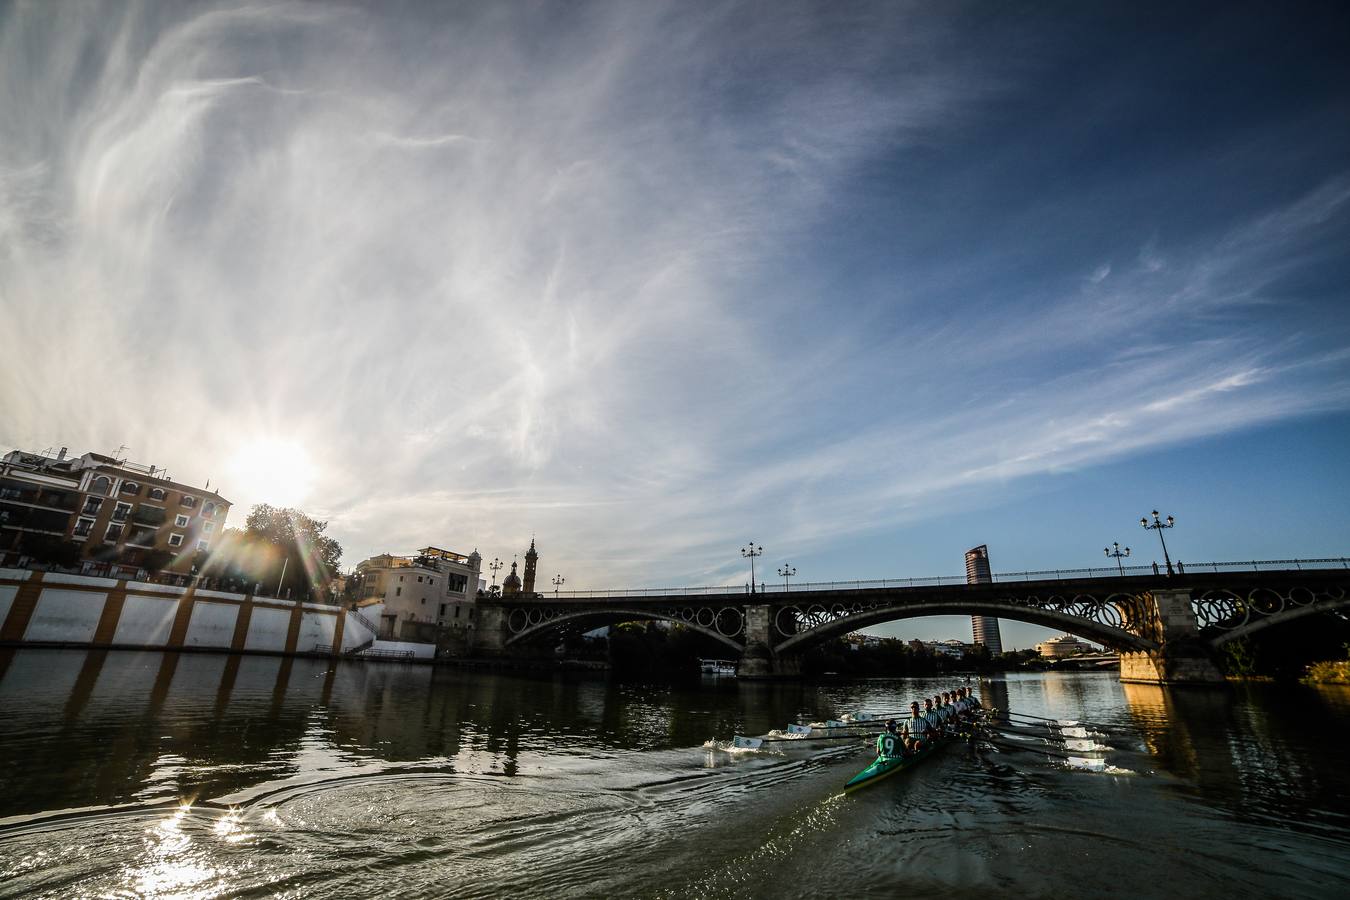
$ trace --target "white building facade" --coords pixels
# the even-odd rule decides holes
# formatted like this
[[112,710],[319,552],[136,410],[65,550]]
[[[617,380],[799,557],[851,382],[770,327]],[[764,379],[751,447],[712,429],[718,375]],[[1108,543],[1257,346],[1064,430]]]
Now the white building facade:
[[480,583],[481,558],[476,550],[467,555],[427,546],[413,556],[380,555],[363,561],[356,568],[358,608],[379,606],[380,636],[384,639],[434,643],[447,636],[464,638],[477,622],[476,596]]

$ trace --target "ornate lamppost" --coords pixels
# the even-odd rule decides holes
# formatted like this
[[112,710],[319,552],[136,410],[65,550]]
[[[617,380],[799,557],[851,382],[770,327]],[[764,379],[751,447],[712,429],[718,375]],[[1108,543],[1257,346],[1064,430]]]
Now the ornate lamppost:
[[488,567],[491,571],[493,575],[490,591],[494,593],[497,586],[496,580],[498,571],[503,568],[503,564],[500,558],[494,558],[494,560],[490,563]]
[[555,587],[555,600],[557,599],[560,591],[561,585],[565,583],[565,578],[559,574],[558,574],[551,580]]
[[784,579],[785,588],[784,589],[786,593],[789,590],[788,579],[796,575],[798,571],[793,567],[788,564],[786,564],[778,569],[778,575]]
[[1163,536],[1163,529],[1172,528],[1175,521],[1173,516],[1168,515],[1165,521],[1160,520],[1159,513],[1156,509],[1152,511],[1153,523],[1149,522],[1147,517],[1141,517],[1141,524],[1144,528],[1157,531],[1164,553],[1167,573],[1170,577],[1173,573],[1173,569]]
[[1104,552],[1107,557],[1115,558],[1117,562],[1119,572],[1123,577],[1123,567],[1120,559],[1129,557],[1131,552],[1130,548],[1126,547],[1122,552],[1118,542],[1113,542],[1114,551],[1110,548],[1104,548]]
[[751,593],[755,593],[755,589],[756,585],[755,580],[754,559],[759,556],[762,556],[764,551],[762,546],[757,546],[751,541],[749,546],[741,549],[742,556],[750,558],[751,566],[751,581],[750,585]]

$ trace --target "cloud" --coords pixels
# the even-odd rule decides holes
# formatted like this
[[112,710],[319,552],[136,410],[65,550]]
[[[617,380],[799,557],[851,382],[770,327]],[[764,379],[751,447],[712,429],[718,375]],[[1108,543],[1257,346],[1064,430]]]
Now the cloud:
[[[961,35],[930,10],[885,6],[823,16],[822,7],[660,4],[429,7],[394,19],[375,7],[286,4],[135,5],[97,16],[78,6],[36,4],[13,9],[0,27],[0,119],[14,123],[0,153],[0,328],[2,437],[17,445],[117,446],[199,484],[209,477],[238,505],[266,501],[246,481],[220,482],[244,448],[264,439],[297,443],[317,462],[305,508],[330,520],[351,564],[368,554],[434,544],[504,556],[537,533],[574,584],[736,578],[719,548],[771,523],[779,547],[799,547],[916,519],[922,503],[964,504],[1016,480],[1345,403],[1344,359],[1294,371],[1288,344],[1264,346],[1237,328],[1195,336],[1195,321],[1262,295],[1268,268],[1340,214],[1347,192],[1337,180],[1210,243],[1145,243],[1136,266],[1099,265],[1070,285],[1005,281],[997,297],[942,304],[924,289],[931,271],[904,272],[894,307],[872,310],[850,301],[851,283],[815,295],[822,264],[809,250],[878,169],[956,139],[1007,83],[957,52]],[[909,227],[923,228],[923,210],[900,210]]]

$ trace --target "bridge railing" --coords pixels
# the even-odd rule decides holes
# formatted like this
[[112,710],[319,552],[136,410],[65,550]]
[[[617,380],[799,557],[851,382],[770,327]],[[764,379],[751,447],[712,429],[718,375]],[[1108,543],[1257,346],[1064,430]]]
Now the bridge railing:
[[[778,594],[803,592],[937,586],[967,584],[966,575],[840,581],[788,583],[760,582],[756,594]],[[1217,561],[1201,563],[1173,562],[1179,573],[1257,572],[1261,571],[1350,569],[1350,556],[1339,558],[1235,561]],[[995,583],[1009,583],[1033,581],[1060,581],[1157,574],[1155,565],[1134,565],[1121,568],[1114,566],[996,573],[992,576]],[[620,597],[660,597],[722,595],[730,593],[750,593],[749,584],[739,585],[651,588],[579,590],[555,592],[551,596],[582,599]]]

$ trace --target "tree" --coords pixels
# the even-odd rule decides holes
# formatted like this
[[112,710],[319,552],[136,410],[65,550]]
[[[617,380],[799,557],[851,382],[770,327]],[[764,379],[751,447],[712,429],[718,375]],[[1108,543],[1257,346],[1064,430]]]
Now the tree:
[[337,541],[324,535],[328,522],[314,519],[299,510],[273,507],[267,504],[258,504],[253,507],[247,519],[243,539],[246,544],[260,545],[274,552],[265,555],[271,557],[264,566],[267,588],[278,586],[283,594],[288,590],[292,596],[325,595],[331,581],[338,571],[343,549]]

